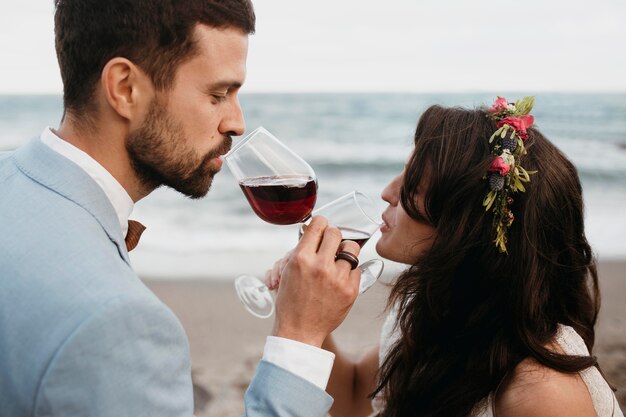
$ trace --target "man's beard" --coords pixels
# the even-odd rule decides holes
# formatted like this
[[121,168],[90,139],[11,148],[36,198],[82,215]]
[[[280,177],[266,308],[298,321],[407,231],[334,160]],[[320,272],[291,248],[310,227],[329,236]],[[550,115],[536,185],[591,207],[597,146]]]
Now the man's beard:
[[168,113],[165,106],[158,104],[157,100],[153,100],[143,125],[127,137],[126,146],[133,167],[142,185],[150,191],[163,185],[170,187],[193,199],[204,197],[208,193],[214,176],[220,170],[210,167],[211,160],[229,151],[232,143],[230,136],[224,136],[224,140],[220,146],[204,155],[199,155],[197,151],[188,147],[182,124],[173,119]]

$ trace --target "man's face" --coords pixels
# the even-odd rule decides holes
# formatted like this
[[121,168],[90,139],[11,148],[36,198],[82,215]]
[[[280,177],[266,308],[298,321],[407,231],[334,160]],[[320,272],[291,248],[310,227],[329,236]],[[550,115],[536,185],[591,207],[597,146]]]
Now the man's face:
[[164,93],[158,93],[150,106],[141,126],[131,131],[127,137],[126,146],[140,181],[150,190],[161,185],[166,185],[192,198],[202,197],[208,192],[214,175],[220,170],[222,163],[219,157],[230,149],[232,135],[241,135],[246,129],[238,99],[238,92],[245,79],[248,36],[236,28],[219,29],[198,25],[195,30],[198,53],[179,66],[172,88]]

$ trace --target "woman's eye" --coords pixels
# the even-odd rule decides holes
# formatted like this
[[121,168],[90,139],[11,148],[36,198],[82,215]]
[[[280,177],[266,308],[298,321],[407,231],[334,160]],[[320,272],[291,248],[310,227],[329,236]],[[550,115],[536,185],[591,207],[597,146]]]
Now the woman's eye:
[[225,101],[227,97],[225,96],[227,95],[212,95],[212,99],[217,103]]

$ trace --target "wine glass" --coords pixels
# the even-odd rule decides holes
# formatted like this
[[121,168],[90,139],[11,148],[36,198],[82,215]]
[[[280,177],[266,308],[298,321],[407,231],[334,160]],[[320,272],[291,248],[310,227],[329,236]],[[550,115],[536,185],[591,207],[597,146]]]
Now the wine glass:
[[[358,191],[353,191],[313,211],[312,216],[320,215],[327,218],[328,224],[336,227],[342,232],[342,240],[354,240],[361,248],[381,226],[381,222],[376,220],[376,209],[370,199],[364,194]],[[242,275],[235,282],[235,286],[240,299],[250,313],[261,318],[266,318],[272,315],[274,311],[274,301],[266,284],[256,277],[249,275]],[[372,259],[358,265],[361,275],[359,286],[359,294],[363,293],[373,285],[383,272],[384,264],[381,259]],[[299,229],[299,238],[303,235],[304,222]]]
[[283,225],[295,224],[303,221],[309,217],[315,204],[317,195],[317,184],[314,171],[306,162],[287,147],[263,127],[259,127],[235,145],[224,158],[230,170],[238,182],[252,209],[263,220],[272,224]]
[[[237,180],[253,211],[262,219],[272,224],[285,225],[303,222],[310,218],[317,196],[317,184],[314,171],[305,161],[293,152],[263,127],[259,127],[234,146],[224,158],[230,170]],[[244,274],[235,280],[235,287],[240,300],[250,313],[261,318],[268,318],[274,311],[274,302],[269,289],[259,278]],[[364,263],[360,269],[375,277],[372,282],[376,280],[382,271],[382,260],[377,262]]]
[[[378,211],[372,201],[364,193],[357,191],[352,191],[313,211],[313,215],[320,215],[326,217],[329,224],[336,227],[341,231],[343,240],[349,240],[354,241],[362,248],[376,231],[379,229],[382,223],[379,219]],[[373,259],[358,265],[361,272],[361,279],[359,287],[359,294],[362,294],[374,284],[381,274],[384,267],[383,261],[379,259]],[[300,237],[302,233],[302,226],[300,232]]]

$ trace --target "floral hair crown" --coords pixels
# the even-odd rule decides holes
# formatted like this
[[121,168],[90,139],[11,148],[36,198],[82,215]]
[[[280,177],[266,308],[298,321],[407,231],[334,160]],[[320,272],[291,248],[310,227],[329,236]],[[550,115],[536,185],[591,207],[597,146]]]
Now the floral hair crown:
[[530,182],[530,175],[537,171],[526,171],[520,164],[520,158],[527,153],[523,144],[528,137],[527,130],[534,122],[534,117],[529,114],[534,104],[534,97],[528,96],[511,104],[504,98],[498,97],[493,105],[486,109],[489,118],[496,121],[498,128],[489,139],[493,160],[484,178],[489,182],[489,191],[483,201],[483,205],[486,211],[492,210],[494,217],[495,243],[500,252],[507,253],[507,232],[514,220],[514,216],[509,207],[513,202],[512,194],[518,192],[526,192],[523,183]]

